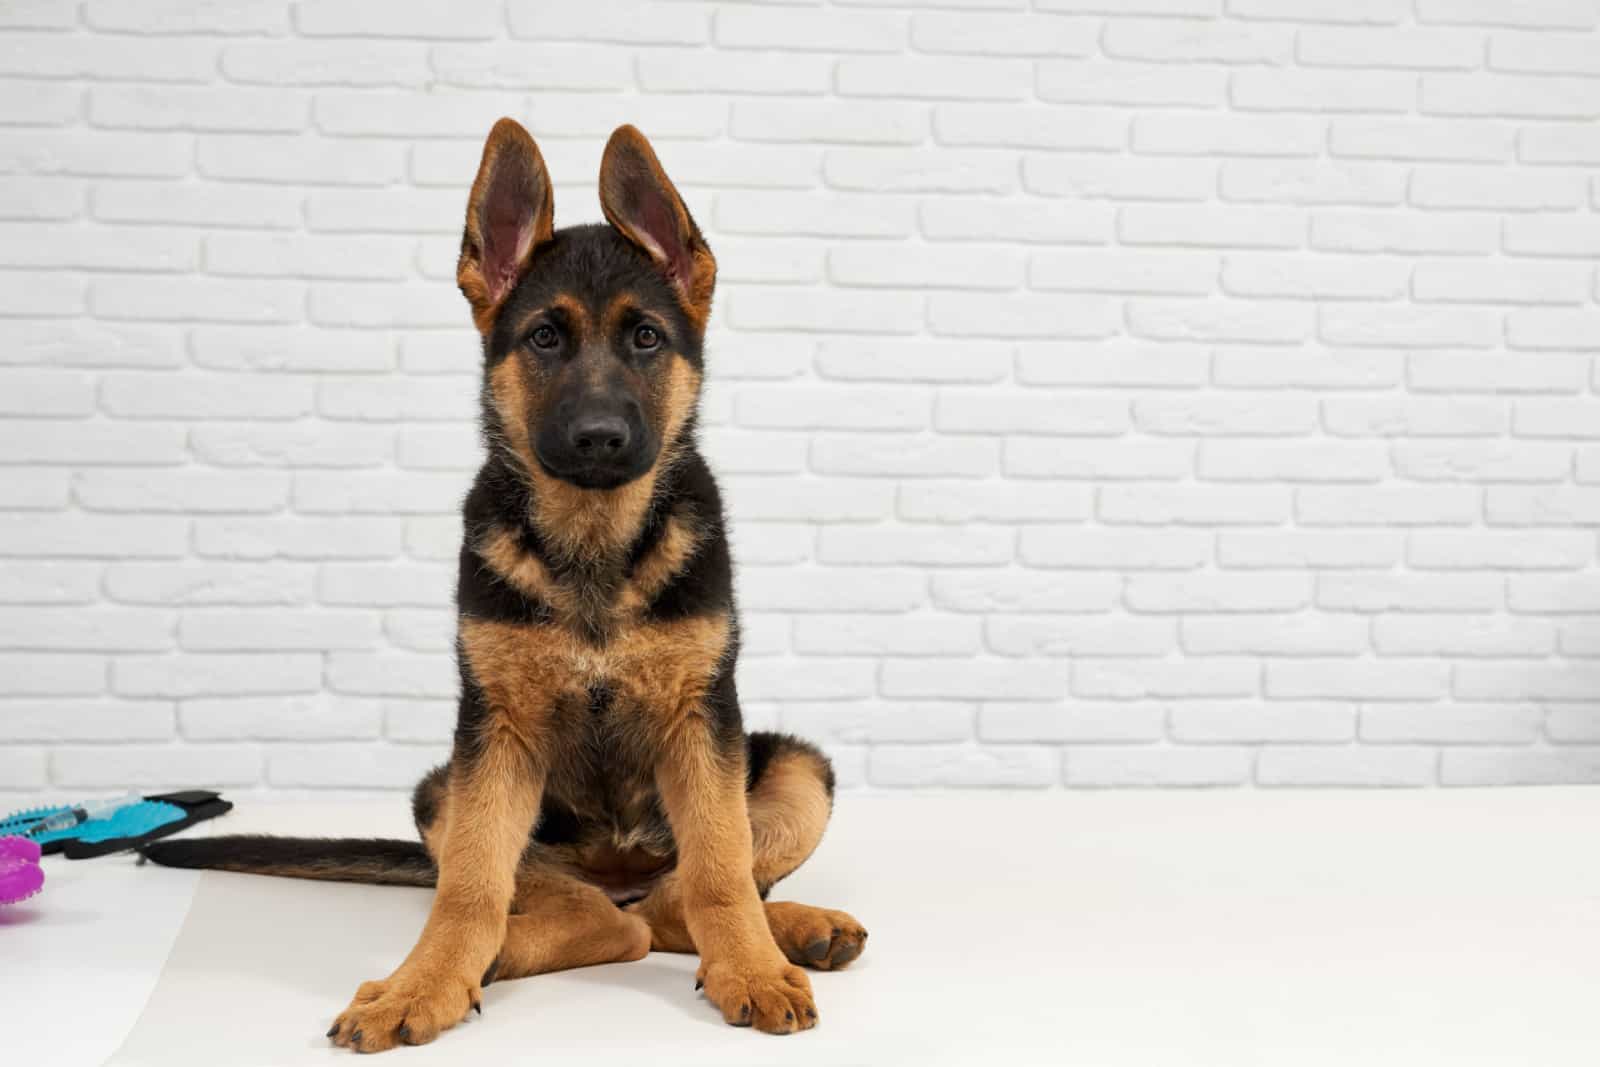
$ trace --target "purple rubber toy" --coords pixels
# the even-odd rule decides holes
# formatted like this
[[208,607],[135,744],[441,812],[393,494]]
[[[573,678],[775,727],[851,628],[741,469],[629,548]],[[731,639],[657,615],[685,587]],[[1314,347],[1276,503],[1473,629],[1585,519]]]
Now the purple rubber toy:
[[0,837],[0,905],[18,903],[34,895],[43,887],[44,873],[39,865],[40,849],[38,844],[26,838],[13,836]]

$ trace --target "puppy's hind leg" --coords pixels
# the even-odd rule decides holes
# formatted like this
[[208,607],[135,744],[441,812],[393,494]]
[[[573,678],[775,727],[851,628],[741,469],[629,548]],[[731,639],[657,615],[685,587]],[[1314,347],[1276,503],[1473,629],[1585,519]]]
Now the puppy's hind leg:
[[[752,831],[753,873],[764,901],[772,886],[798,868],[819,844],[831,813],[833,777],[827,759],[811,745],[790,736],[760,732],[749,735],[747,756],[749,768],[748,808]],[[840,969],[852,962],[864,948],[868,932],[848,913],[796,903],[765,901],[764,906],[769,929],[784,955],[794,964],[820,970]],[[675,874],[669,874],[646,899],[630,907],[650,923],[653,948],[659,951],[696,952],[683,917],[680,889]]]
[[524,859],[501,951],[487,973],[483,983],[605,963],[634,961],[643,958],[651,948],[650,928],[642,918],[617,908],[603,891],[539,861]]

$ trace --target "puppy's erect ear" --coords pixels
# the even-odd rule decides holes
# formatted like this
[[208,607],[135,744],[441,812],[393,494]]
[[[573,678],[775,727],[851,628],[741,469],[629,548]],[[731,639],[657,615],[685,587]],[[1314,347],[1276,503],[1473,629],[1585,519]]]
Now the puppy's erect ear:
[[604,151],[599,175],[599,197],[608,222],[652,258],[678,293],[686,311],[697,327],[703,328],[709,313],[716,272],[715,259],[694,221],[645,137],[632,125],[622,125],[611,136]]
[[470,303],[479,332],[487,333],[502,302],[524,273],[536,247],[553,236],[553,198],[551,182],[538,147],[524,128],[513,119],[503,117],[494,125],[485,144],[480,166],[470,194],[457,273],[458,285]]

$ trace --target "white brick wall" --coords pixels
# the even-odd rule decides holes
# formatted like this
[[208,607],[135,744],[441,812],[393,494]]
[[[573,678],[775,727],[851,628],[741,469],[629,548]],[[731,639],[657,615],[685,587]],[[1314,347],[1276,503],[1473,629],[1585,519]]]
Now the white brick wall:
[[0,19],[0,795],[212,782],[240,791],[400,789],[444,750],[452,713],[451,592],[459,500],[474,465],[475,340],[451,273],[465,190],[492,119],[513,113],[537,134],[556,180],[559,221],[593,220],[598,149],[615,124],[632,120],[650,134],[716,247],[722,265],[704,438],[730,499],[750,639],[741,677],[750,721],[818,737],[850,786],[1403,785],[1600,781],[1600,2],[1591,0],[857,0],[847,3],[418,3],[9,0]]

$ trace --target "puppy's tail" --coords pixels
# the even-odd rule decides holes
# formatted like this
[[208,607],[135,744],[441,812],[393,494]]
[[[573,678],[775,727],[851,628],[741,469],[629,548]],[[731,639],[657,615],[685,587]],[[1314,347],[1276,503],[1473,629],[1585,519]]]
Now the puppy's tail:
[[235,835],[199,838],[158,840],[140,847],[141,860],[171,867],[213,869],[244,873],[370,884],[433,887],[437,881],[437,868],[421,843],[387,839],[333,838],[299,838],[258,835]]

